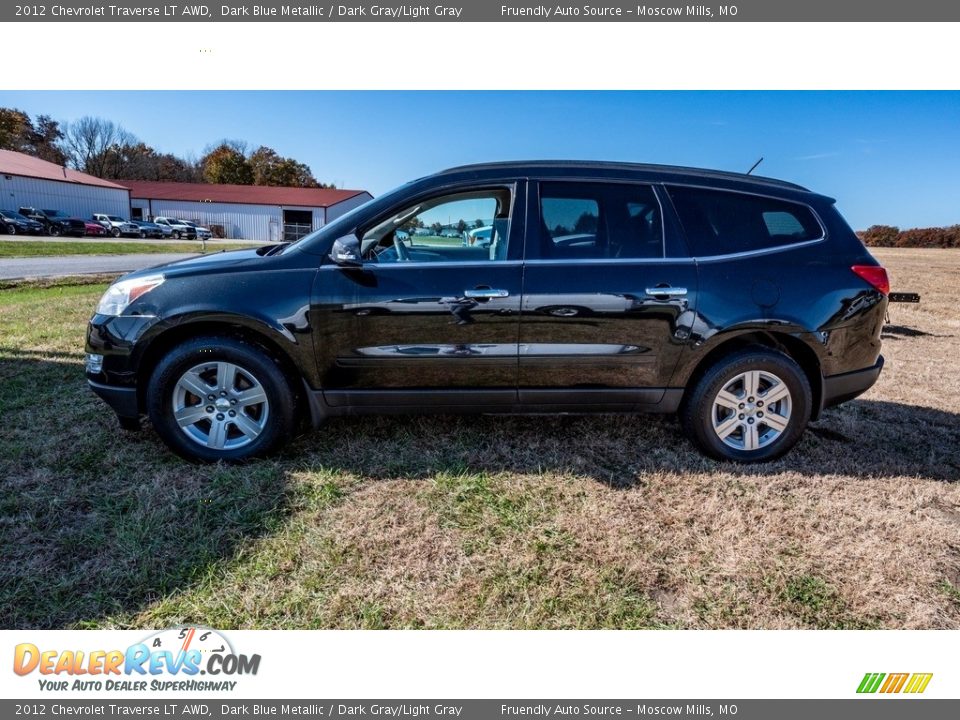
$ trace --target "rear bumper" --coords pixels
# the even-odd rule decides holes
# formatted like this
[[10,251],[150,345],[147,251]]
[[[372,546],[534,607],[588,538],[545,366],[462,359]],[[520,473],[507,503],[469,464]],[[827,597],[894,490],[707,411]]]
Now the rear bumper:
[[115,413],[119,418],[139,418],[139,413],[137,393],[135,388],[119,387],[105,385],[88,380],[91,390],[103,400]]
[[884,359],[881,354],[873,366],[865,369],[844,373],[823,378],[823,388],[821,409],[831,407],[855,398],[870,388],[876,383],[884,364]]

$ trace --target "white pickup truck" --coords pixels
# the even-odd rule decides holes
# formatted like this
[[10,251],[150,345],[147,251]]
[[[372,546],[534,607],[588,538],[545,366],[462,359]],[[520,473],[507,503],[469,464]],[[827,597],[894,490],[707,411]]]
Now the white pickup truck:
[[136,237],[140,237],[140,230],[138,226],[118,216],[97,213],[92,216],[92,220],[100,224],[115,238],[123,236]]
[[158,216],[153,219],[153,222],[161,226],[166,226],[171,228],[173,237],[177,239],[187,238],[192,240],[197,238],[197,232],[195,228],[189,225],[185,224],[181,221],[173,218]]

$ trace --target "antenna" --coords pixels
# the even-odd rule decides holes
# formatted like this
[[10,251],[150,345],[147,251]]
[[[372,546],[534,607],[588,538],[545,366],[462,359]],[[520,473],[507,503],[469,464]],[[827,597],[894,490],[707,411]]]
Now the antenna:
[[746,174],[749,175],[758,167],[763,160],[763,156],[761,156],[750,168],[747,172]]

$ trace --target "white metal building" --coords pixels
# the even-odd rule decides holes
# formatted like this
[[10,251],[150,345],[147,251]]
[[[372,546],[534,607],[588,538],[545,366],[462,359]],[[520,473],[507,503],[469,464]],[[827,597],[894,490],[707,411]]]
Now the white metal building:
[[115,214],[126,217],[129,213],[130,203],[129,190],[121,185],[24,154],[7,150],[0,150],[0,209],[17,211],[21,207],[33,207],[44,209],[61,210],[72,216],[88,219],[95,213]]
[[370,199],[372,195],[366,191],[354,190],[204,184],[200,183],[130,181],[123,181],[131,190],[131,216],[135,219],[151,219],[155,217],[171,217],[198,223],[227,238],[272,241],[292,240],[318,228]]

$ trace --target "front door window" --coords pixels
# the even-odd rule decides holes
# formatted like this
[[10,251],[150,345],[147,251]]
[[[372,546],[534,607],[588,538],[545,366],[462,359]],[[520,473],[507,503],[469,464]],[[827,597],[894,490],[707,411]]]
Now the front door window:
[[388,264],[407,262],[421,263],[502,261],[507,259],[511,202],[510,192],[506,187],[431,198],[403,209],[363,232],[361,246],[364,260],[371,263]]

